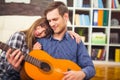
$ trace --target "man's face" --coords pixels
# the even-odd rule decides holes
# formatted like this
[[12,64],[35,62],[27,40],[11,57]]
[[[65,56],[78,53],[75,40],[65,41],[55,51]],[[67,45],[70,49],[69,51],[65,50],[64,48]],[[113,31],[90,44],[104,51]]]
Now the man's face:
[[65,15],[63,15],[63,17],[59,14],[58,9],[55,9],[53,10],[49,12],[48,12],[46,16],[48,21],[49,21],[49,25],[50,25],[54,32],[54,34],[58,34],[62,33],[66,31],[67,23],[67,18],[69,17],[65,17]]

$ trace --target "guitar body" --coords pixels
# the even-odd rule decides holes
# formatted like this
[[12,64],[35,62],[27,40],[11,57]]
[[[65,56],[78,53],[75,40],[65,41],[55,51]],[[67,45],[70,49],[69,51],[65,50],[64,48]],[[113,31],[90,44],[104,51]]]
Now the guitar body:
[[45,51],[39,50],[34,50],[30,52],[29,55],[37,59],[46,63],[50,66],[50,70],[49,71],[45,71],[40,68],[35,66],[32,64],[28,62],[25,62],[23,68],[25,69],[23,69],[26,74],[24,75],[25,74],[20,73],[23,75],[25,76],[20,77],[23,79],[21,80],[62,80],[63,76],[64,76],[63,72],[65,72],[69,70],[73,70],[77,71],[82,69],[78,66],[78,65],[73,62],[72,62],[69,60],[60,59],[56,59],[52,57],[47,53]]
[[[24,61],[25,61],[23,66],[21,72],[20,71],[21,80],[62,80],[63,76],[64,76],[63,72],[66,72],[70,70],[74,70],[77,71],[82,69],[79,66],[73,62],[69,60],[63,59],[56,59],[52,57],[47,53],[45,51],[39,50],[34,50],[30,52],[28,56],[28,54],[23,54],[24,56]],[[10,47],[11,48],[10,46],[5,44],[5,43],[0,42],[0,49],[5,50],[3,51],[7,51]],[[13,51],[17,49],[12,48]]]

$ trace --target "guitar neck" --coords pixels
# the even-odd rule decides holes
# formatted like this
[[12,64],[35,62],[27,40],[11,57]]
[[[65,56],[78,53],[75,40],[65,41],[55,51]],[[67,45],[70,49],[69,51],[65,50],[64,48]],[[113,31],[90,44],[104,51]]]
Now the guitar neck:
[[[25,54],[21,53],[24,55],[24,59],[25,61],[30,63],[36,66],[40,67],[40,65],[42,62],[37,60],[37,59],[27,54]],[[11,47],[8,45],[4,43],[0,42],[0,49],[3,49],[1,50],[6,51],[11,48],[12,50],[12,52],[17,49]],[[37,62],[37,63],[36,64],[36,62]]]
[[12,50],[13,51],[17,49],[11,47],[8,45],[4,43],[0,42],[0,49],[3,49],[1,50],[6,51],[11,48]]

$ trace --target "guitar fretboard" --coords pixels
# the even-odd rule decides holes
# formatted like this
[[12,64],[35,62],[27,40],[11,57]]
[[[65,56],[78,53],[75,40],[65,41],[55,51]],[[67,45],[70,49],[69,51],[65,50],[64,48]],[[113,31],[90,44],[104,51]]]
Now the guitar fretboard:
[[[35,58],[27,54],[23,54],[24,56],[24,60],[40,68],[40,64],[43,63],[39,60],[38,60]],[[2,51],[6,51],[10,48],[13,50],[11,51],[17,50],[4,43],[0,42],[0,49],[4,50]]]

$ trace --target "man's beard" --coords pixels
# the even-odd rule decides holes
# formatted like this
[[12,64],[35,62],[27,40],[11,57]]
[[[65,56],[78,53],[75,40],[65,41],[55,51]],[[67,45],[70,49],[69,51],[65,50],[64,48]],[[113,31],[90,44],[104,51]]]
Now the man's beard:
[[54,30],[54,34],[60,34],[65,31],[65,27],[60,30],[55,32]]

